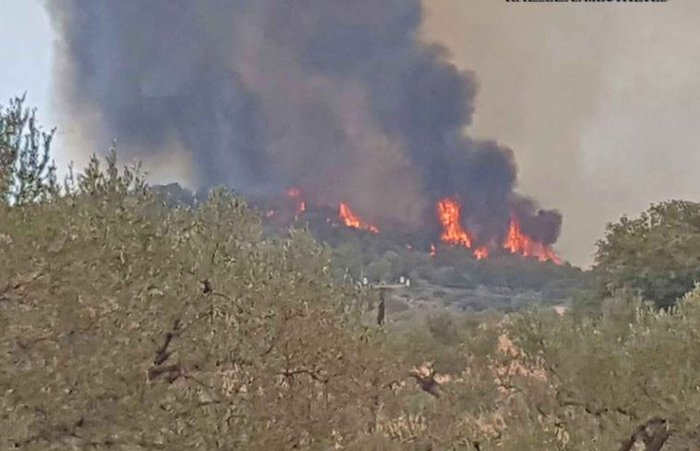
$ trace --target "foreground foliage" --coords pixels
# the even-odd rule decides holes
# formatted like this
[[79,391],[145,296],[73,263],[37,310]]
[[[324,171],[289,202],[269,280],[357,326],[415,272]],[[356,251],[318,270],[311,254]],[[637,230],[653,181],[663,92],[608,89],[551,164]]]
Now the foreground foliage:
[[313,445],[324,447],[339,437],[349,441],[371,430],[372,410],[392,372],[392,362],[383,360],[376,332],[354,325],[350,316],[355,294],[332,284],[327,253],[303,233],[292,232],[283,242],[262,241],[259,220],[247,211],[243,201],[219,191],[197,210],[167,209],[148,192],[133,171],[118,173],[113,158],[104,172],[95,159],[70,192],[49,202],[13,207],[0,217],[0,262],[0,393],[0,424],[5,448],[13,446],[56,447],[179,447],[201,449],[251,447],[257,449],[277,449]]
[[[238,198],[220,189],[195,208],[169,206],[146,186],[136,169],[119,170],[113,153],[104,168],[95,157],[81,175],[68,178],[61,192],[43,160],[26,159],[35,147],[10,143],[7,193],[18,193],[17,186],[32,186],[30,197],[4,196],[0,206],[0,449],[316,449],[615,450],[697,450],[700,427],[700,351],[696,345],[700,328],[700,288],[690,291],[676,307],[658,311],[636,297],[612,295],[594,316],[576,308],[568,312],[545,309],[505,315],[496,313],[460,314],[445,309],[399,320],[390,316],[382,328],[369,321],[365,307],[374,295],[336,282],[328,250],[316,244],[307,233],[291,230],[284,238],[266,238],[259,218]],[[25,183],[16,178],[21,167],[35,168],[24,172]]]
[[0,106],[0,203],[7,203],[15,205],[24,204],[48,198],[58,193],[58,187],[55,174],[56,170],[50,158],[50,149],[55,131],[45,132],[36,119],[36,110],[30,109],[24,106],[25,97],[12,99],[7,107]]
[[218,190],[197,210],[168,208],[130,171],[118,172],[113,157],[103,172],[96,158],[66,194],[46,202],[7,208],[0,220],[0,267],[0,427],[4,431],[2,447],[37,449],[75,447],[141,449],[184,447],[194,449],[327,449],[333,447],[352,449],[616,449],[635,427],[656,416],[684,441],[700,426],[700,391],[695,376],[700,373],[700,353],[694,345],[700,325],[700,291],[692,292],[673,312],[659,313],[632,299],[609,303],[597,319],[544,311],[503,316],[444,314],[389,324],[385,330],[362,325],[358,307],[363,294],[334,283],[327,252],[299,231],[280,241],[263,239],[260,222],[239,199]]
[[631,290],[663,307],[671,306],[700,280],[700,204],[686,201],[669,201],[653,205],[638,217],[633,219],[624,217],[619,221],[608,226],[605,239],[599,242],[596,258],[596,267],[601,279],[604,296],[622,289]]
[[[428,438],[440,449],[475,449],[620,450],[639,449],[692,450],[700,446],[700,388],[697,379],[700,369],[700,355],[696,345],[700,328],[700,293],[699,289],[688,294],[678,307],[669,312],[659,311],[635,298],[617,298],[605,302],[602,315],[595,318],[577,316],[568,312],[536,311],[514,314],[502,318],[446,315],[428,316],[423,323],[395,324],[391,337],[399,349],[411,342],[411,351],[402,355],[402,360],[416,365],[429,360],[436,380],[442,379],[441,396],[417,411],[407,410],[423,427],[418,434],[407,426],[404,434],[413,434],[416,440]],[[646,424],[658,424],[662,448],[642,447],[632,449],[632,432]]]

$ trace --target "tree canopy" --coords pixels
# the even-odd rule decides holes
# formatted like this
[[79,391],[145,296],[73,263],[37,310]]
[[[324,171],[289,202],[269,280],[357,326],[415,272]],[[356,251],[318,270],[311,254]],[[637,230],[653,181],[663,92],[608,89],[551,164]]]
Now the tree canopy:
[[598,242],[596,258],[596,268],[605,294],[609,295],[618,290],[632,290],[661,307],[671,306],[700,280],[700,204],[686,201],[674,200],[653,205],[637,218],[622,217],[618,222],[608,225],[604,239]]
[[0,230],[7,232],[0,241],[0,354],[2,403],[0,421],[5,448],[14,444],[32,447],[107,447],[110,443],[126,449],[183,447],[189,449],[280,449],[315,446],[327,449],[337,433],[351,442],[368,431],[374,417],[372,407],[386,392],[394,367],[382,349],[377,330],[367,329],[351,318],[359,293],[335,284],[330,276],[329,254],[304,232],[293,232],[281,240],[261,239],[261,224],[240,199],[218,190],[198,210],[169,208],[146,190],[135,172],[118,170],[112,157],[104,171],[95,158],[70,192],[49,202],[14,207],[0,218]]
[[18,97],[10,100],[7,107],[0,106],[0,202],[15,204],[27,203],[46,198],[57,193],[58,189],[55,172],[55,167],[50,158],[50,149],[55,131],[45,132],[36,119],[36,110],[24,107],[25,97]]

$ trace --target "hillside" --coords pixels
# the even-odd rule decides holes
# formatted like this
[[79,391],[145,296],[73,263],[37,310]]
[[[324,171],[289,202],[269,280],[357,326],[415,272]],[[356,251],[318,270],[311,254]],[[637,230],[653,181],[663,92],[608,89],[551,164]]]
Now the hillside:
[[[465,311],[479,311],[487,309],[511,311],[530,306],[569,304],[573,299],[586,296],[592,288],[592,274],[566,263],[561,265],[515,255],[505,255],[477,261],[468,249],[438,244],[431,256],[429,243],[425,242],[414,247],[415,242],[421,243],[421,237],[412,237],[396,232],[373,233],[343,226],[326,220],[335,213],[324,210],[307,211],[283,220],[264,218],[265,204],[259,201],[258,209],[263,217],[264,230],[268,236],[280,236],[291,226],[307,228],[315,238],[330,248],[336,277],[342,280],[368,284],[397,283],[401,277],[410,279],[410,286],[402,290],[401,298],[408,300],[408,304],[397,301],[398,309],[426,302]],[[164,196],[169,205],[195,205],[197,201],[206,198],[206,192],[194,193],[174,183],[153,187],[156,192]]]

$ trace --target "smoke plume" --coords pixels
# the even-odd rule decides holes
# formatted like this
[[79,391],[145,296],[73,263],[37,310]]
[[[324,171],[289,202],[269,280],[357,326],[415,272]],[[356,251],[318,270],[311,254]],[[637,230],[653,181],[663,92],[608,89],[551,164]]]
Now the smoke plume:
[[420,228],[435,223],[434,205],[439,198],[453,197],[463,205],[463,221],[483,243],[505,236],[512,214],[517,216],[525,232],[548,245],[556,241],[562,221],[558,212],[539,210],[536,203],[515,193],[516,169],[513,152],[494,141],[472,139],[463,133],[472,120],[477,85],[474,74],[456,69],[443,48],[424,42],[419,32],[425,14],[420,0],[297,0],[291,3],[277,0],[53,0],[47,5],[59,38],[57,68],[62,107],[77,122],[88,124],[83,132],[92,144],[104,146],[117,137],[122,154],[149,162],[172,161],[171,154],[177,151],[197,186],[225,185],[248,194],[279,194],[289,187],[299,187],[308,201],[333,207],[342,201],[380,227]]
[[556,248],[572,263],[584,266],[592,264],[596,240],[603,237],[606,222],[617,222],[623,214],[635,216],[651,203],[672,199],[699,199],[700,180],[690,168],[700,165],[697,143],[700,139],[700,97],[688,94],[700,91],[700,55],[698,51],[700,2],[689,0],[660,3],[589,3],[511,2],[488,0],[424,0],[426,11],[423,29],[427,36],[447,46],[457,67],[476,69],[481,80],[474,123],[469,128],[471,136],[497,137],[517,150],[519,166],[519,188],[546,204],[560,207],[566,220]]

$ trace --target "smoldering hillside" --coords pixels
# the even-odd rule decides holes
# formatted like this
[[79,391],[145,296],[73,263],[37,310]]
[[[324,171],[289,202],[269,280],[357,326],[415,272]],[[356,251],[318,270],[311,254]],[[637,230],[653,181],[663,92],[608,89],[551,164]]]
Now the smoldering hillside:
[[471,122],[477,85],[474,73],[460,71],[450,63],[444,49],[423,41],[419,32],[424,12],[419,0],[294,1],[262,0],[122,0],[57,0],[46,3],[59,38],[56,70],[62,107],[76,123],[86,124],[83,133],[94,148],[104,148],[116,137],[123,155],[152,162],[167,161],[175,151],[198,186],[226,185],[245,194],[276,195],[289,187],[299,187],[311,203],[333,206],[348,201],[362,216],[383,227],[415,229],[435,226],[434,205],[439,198],[454,197],[464,206],[464,223],[482,243],[497,240],[505,235],[512,214],[517,216],[525,232],[548,245],[557,240],[562,218],[556,211],[541,211],[536,203],[515,193],[517,171],[513,152],[495,141],[475,140],[463,134]]

